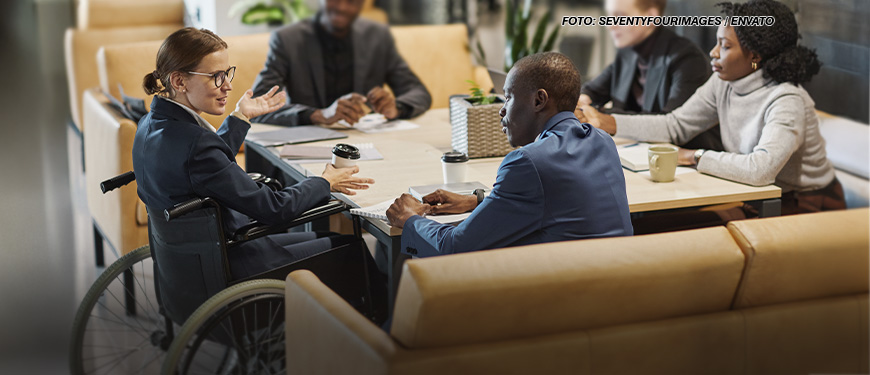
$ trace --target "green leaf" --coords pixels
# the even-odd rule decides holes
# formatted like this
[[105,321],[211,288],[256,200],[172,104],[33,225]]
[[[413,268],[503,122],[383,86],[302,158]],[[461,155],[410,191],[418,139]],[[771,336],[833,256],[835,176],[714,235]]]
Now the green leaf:
[[516,16],[515,11],[513,4],[515,0],[505,0],[505,34],[507,43],[511,43],[513,39],[514,33],[514,28],[515,20]]
[[543,48],[543,51],[551,51],[553,48],[558,32],[560,28],[556,27],[557,28],[554,28],[546,42]]
[[481,65],[486,66],[486,56],[483,48],[480,42],[480,41],[479,37],[476,42],[477,51],[479,55],[477,56],[478,60],[478,61]]
[[543,40],[546,33],[546,28],[551,16],[552,10],[548,10],[544,17],[540,20],[536,29],[533,37],[532,42],[530,49],[531,53],[537,53],[541,52],[541,44]]
[[275,22],[282,22],[284,18],[284,15],[281,9],[277,7],[267,6],[259,4],[246,11],[242,16],[242,23],[250,25]]

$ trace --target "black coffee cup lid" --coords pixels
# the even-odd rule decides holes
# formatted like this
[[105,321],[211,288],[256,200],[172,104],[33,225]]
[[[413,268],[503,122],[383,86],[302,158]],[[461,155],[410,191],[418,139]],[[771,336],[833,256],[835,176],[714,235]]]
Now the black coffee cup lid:
[[340,143],[335,146],[332,151],[335,155],[342,158],[355,160],[356,159],[360,159],[360,153],[358,148],[354,146],[347,144]]
[[468,156],[464,153],[456,151],[452,151],[444,153],[441,159],[444,162],[449,163],[453,163],[468,162]]

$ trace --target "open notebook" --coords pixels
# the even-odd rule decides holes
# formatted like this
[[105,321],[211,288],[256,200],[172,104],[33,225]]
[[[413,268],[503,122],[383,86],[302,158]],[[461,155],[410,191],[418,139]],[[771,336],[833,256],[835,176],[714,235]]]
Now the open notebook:
[[628,169],[636,172],[649,170],[648,151],[651,144],[645,143],[636,143],[617,147],[618,152],[622,166]]
[[[393,203],[395,199],[391,199],[371,206],[352,209],[350,211],[351,215],[356,215],[368,218],[379,219],[389,223],[386,212]],[[456,224],[461,222],[467,218],[472,213],[468,213],[449,215],[430,215],[424,216],[425,218],[444,224]]]

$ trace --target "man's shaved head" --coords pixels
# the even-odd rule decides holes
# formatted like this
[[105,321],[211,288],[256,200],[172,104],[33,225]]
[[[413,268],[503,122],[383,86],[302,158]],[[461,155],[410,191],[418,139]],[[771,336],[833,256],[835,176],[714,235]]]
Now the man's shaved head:
[[566,56],[557,52],[548,52],[530,55],[519,60],[514,66],[515,85],[517,90],[533,90],[544,89],[555,104],[558,111],[574,111],[580,95],[581,85],[581,78],[572,61]]

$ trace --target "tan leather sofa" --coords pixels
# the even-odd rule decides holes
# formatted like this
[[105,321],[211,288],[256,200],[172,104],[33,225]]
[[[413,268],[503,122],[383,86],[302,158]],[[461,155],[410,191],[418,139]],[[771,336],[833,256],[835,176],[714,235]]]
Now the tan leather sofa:
[[151,40],[161,40],[183,25],[184,4],[182,0],[157,0],[149,1],[127,0],[81,0],[78,4],[76,14],[76,27],[66,29],[64,44],[66,69],[72,117],[79,131],[83,130],[82,113],[83,98],[84,91],[98,85],[96,53],[102,45]]
[[[90,129],[97,128],[91,136],[85,132],[85,162],[89,206],[95,221],[105,237],[123,254],[147,243],[147,225],[144,206],[135,194],[135,183],[121,189],[122,194],[101,195],[97,187],[101,181],[132,169],[130,149],[136,124],[127,124],[107,109],[105,96],[92,90],[86,94],[83,123]],[[464,81],[471,78],[475,71],[467,51],[467,38],[464,25],[433,26],[405,26],[393,28],[400,53],[405,56],[412,70],[418,73],[433,95],[433,102],[440,94],[444,107],[450,94],[467,92],[467,85]],[[99,87],[119,98],[119,83],[126,95],[144,99],[149,107],[152,97],[146,96],[141,86],[143,76],[153,70],[157,51],[162,41],[156,40],[102,46],[96,54]],[[245,91],[252,86],[254,79],[263,67],[268,49],[269,33],[226,37],[229,48],[230,64],[237,67],[232,89],[227,102],[234,105]],[[444,36],[438,41],[441,54],[431,54],[432,46],[412,42],[429,41],[435,44],[436,36]],[[219,127],[225,116],[202,115],[213,125]],[[244,165],[244,154],[236,158],[239,165]]]
[[308,271],[295,271],[287,277],[286,310],[287,361],[289,374],[482,374],[486,373],[677,374],[868,373],[868,260],[870,209],[854,210],[734,222],[723,227],[641,236],[554,243],[406,261],[389,334],[361,316]]

